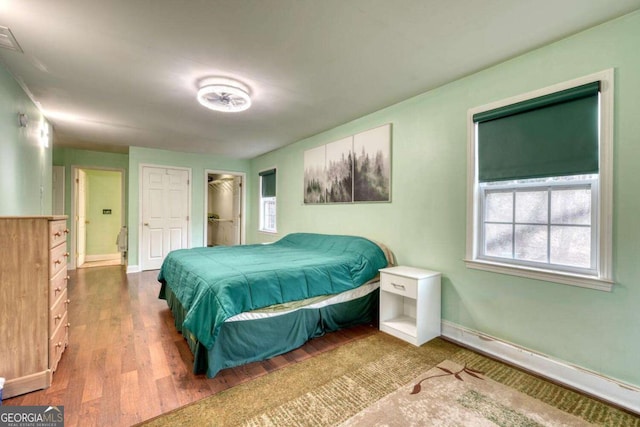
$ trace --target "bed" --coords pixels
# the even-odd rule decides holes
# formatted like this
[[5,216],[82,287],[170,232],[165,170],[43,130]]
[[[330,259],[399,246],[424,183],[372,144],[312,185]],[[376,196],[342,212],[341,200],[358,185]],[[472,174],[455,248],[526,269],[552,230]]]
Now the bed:
[[193,373],[204,373],[212,378],[222,369],[269,358],[297,348],[310,339],[338,329],[377,320],[379,291],[378,270],[393,262],[392,256],[385,247],[362,237],[299,233],[293,233],[271,244],[185,249],[170,252],[164,261],[158,276],[161,287],[159,298],[166,300],[173,314],[177,330],[182,333],[194,355]]

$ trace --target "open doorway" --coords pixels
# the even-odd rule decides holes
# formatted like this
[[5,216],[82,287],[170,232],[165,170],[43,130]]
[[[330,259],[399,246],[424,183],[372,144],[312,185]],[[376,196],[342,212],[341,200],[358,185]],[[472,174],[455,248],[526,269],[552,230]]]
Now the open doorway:
[[74,236],[72,243],[74,256],[72,260],[74,268],[82,268],[123,264],[126,256],[126,230],[124,219],[124,171],[120,170],[73,167],[73,224]]
[[227,246],[244,244],[244,213],[243,215],[245,197],[244,186],[245,175],[236,172],[214,171],[206,171],[205,198],[205,245],[210,246]]

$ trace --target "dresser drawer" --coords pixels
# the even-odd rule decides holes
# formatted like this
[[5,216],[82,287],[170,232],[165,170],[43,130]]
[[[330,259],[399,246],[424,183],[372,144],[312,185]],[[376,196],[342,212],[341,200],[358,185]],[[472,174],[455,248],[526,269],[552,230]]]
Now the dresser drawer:
[[67,312],[67,307],[68,303],[67,296],[67,290],[65,289],[62,294],[58,299],[52,306],[49,311],[50,314],[49,319],[49,332],[50,336],[53,336],[56,329],[62,324],[62,320],[65,316]]
[[52,278],[65,267],[66,270],[68,254],[66,250],[66,244],[61,244],[56,247],[50,250],[50,278]]
[[68,343],[68,318],[66,313],[61,320],[61,321],[53,336],[49,339],[49,366],[52,371],[55,371],[58,363]]
[[49,232],[50,236],[49,241],[49,247],[52,248],[66,241],[67,235],[69,231],[66,224],[66,220],[59,220],[55,221],[49,221]]
[[417,280],[414,278],[410,278],[384,273],[381,273],[381,290],[393,293],[414,299],[417,297]]
[[49,287],[49,305],[53,305],[60,297],[67,288],[67,284],[68,280],[67,271],[66,267],[61,270],[50,280]]

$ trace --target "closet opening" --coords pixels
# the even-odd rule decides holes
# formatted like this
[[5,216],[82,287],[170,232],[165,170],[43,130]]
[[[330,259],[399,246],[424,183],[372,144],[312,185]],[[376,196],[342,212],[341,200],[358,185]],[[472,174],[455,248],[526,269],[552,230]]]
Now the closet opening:
[[205,246],[227,246],[245,244],[244,204],[245,200],[245,175],[236,172],[214,171],[206,171],[205,198]]

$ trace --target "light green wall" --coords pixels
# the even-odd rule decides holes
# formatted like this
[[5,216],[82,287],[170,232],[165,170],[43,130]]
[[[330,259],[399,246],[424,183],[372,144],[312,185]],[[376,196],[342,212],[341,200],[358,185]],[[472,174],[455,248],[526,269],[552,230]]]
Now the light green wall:
[[[86,170],[87,176],[87,207],[86,217],[89,222],[86,228],[87,232],[86,241],[86,255],[101,255],[114,254],[118,252],[116,242],[120,230],[122,218],[122,184],[121,173],[116,171],[94,170]],[[111,209],[111,214],[103,214],[103,209]]]
[[[52,191],[51,142],[47,148],[40,146],[40,124],[44,119],[41,113],[10,74],[0,65],[0,193],[4,197],[0,207],[0,215],[39,215],[52,214]],[[18,113],[23,113],[28,116],[29,122],[27,128],[20,128],[18,120]]]
[[[443,272],[443,319],[450,321],[629,383],[640,387],[640,370],[637,365],[640,348],[640,242],[640,175],[637,170],[640,159],[640,56],[637,45],[640,40],[640,13],[634,13],[532,52],[255,159],[251,163],[251,181],[255,190],[259,171],[274,166],[278,167],[277,200],[279,236],[258,233],[257,192],[251,191],[249,238],[251,242],[268,241],[294,231],[358,234],[383,242],[393,250],[401,264],[425,267]],[[615,67],[614,244],[614,275],[617,283],[611,293],[467,269],[465,265],[467,109],[603,70]],[[303,151],[388,122],[393,123],[392,174],[392,203],[314,206],[303,206]]]
[[[138,254],[140,221],[139,202],[139,178],[141,165],[148,165],[187,168],[191,169],[192,184],[191,189],[191,204],[190,243],[192,247],[196,247],[206,245],[204,233],[205,210],[204,206],[205,194],[206,170],[220,170],[244,173],[248,173],[251,163],[247,160],[234,159],[218,156],[134,147],[130,147],[129,156],[129,168],[130,172],[128,202],[129,208],[128,219],[129,225],[129,241],[128,264],[132,266],[139,265]],[[251,190],[251,182],[247,189]]]
[[[53,165],[65,167],[65,214],[69,216],[68,223],[68,228],[72,229],[71,219],[72,207],[72,170],[73,168],[92,169],[112,169],[124,171],[125,189],[125,201],[127,201],[129,174],[129,154],[100,152],[96,151],[67,148],[60,148],[56,147],[53,151]],[[128,207],[125,202],[125,213],[124,217],[125,225],[128,217]],[[73,246],[68,242],[70,248]]]

